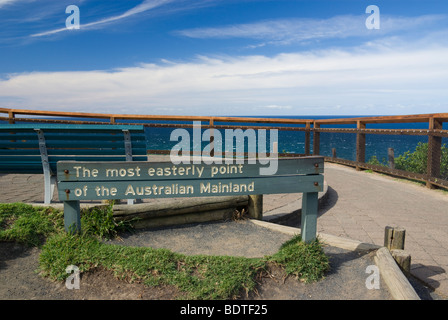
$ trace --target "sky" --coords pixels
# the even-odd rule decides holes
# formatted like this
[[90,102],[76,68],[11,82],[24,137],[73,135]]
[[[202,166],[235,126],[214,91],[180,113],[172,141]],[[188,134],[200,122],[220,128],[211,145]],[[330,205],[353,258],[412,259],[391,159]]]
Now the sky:
[[[77,0],[0,0],[0,107],[18,109],[126,114],[168,115],[243,116],[398,115],[448,112],[448,2],[444,0],[294,0],[137,0],[115,1]],[[79,11],[79,28],[75,28],[77,11],[66,10],[75,6]]]

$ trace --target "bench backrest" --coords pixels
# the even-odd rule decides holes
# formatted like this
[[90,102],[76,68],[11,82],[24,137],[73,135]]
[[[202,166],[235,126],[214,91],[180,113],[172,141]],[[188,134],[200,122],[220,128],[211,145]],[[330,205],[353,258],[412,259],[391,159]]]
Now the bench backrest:
[[[0,129],[0,173],[42,173],[43,155],[47,155],[50,170],[55,173],[57,162],[63,160],[90,161],[147,161],[146,148],[146,139],[143,126],[137,125],[83,125],[69,124],[65,125],[55,124],[1,124]],[[132,158],[126,157],[127,154],[132,154]]]

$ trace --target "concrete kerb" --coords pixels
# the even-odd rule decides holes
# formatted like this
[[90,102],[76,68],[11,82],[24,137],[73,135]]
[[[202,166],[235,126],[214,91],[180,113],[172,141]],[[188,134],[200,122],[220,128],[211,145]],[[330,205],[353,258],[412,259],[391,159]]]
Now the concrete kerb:
[[[386,284],[392,297],[396,300],[421,300],[408,280],[396,263],[389,250],[384,247],[372,244],[326,234],[318,233],[317,236],[320,241],[324,244],[352,251],[359,251],[370,252],[376,250],[374,258],[375,263],[379,269],[382,278]],[[300,234],[300,228],[285,226],[265,221],[255,220],[251,219],[250,221],[255,224],[269,229],[278,232],[284,233],[293,236]]]

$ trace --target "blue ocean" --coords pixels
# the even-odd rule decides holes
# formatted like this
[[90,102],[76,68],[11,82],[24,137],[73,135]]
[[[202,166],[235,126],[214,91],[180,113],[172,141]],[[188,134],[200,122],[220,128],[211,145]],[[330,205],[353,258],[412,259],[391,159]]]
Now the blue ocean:
[[[388,152],[388,148],[393,148],[396,157],[408,151],[413,152],[420,142],[426,143],[428,140],[427,136],[395,135],[366,134],[366,162],[374,156],[380,161],[387,159]],[[337,157],[340,158],[354,161],[356,158],[356,134],[350,133],[327,133],[322,132],[320,135],[320,154],[326,156],[331,156],[333,147],[336,149]],[[278,151],[281,153],[305,153],[305,133],[300,131],[278,131]],[[170,135],[174,128],[155,128],[151,127],[146,129],[148,140],[148,150],[170,150],[173,146],[177,144],[177,141],[170,141]],[[428,129],[428,123],[407,123],[399,124],[391,123],[389,124],[367,124],[367,129]],[[351,118],[359,116],[311,116],[301,117],[295,116],[281,117],[265,116],[270,118],[317,119]],[[322,128],[356,128],[356,125],[323,125]],[[215,124],[224,125],[237,125],[234,123],[215,122]],[[278,126],[286,127],[295,126],[300,127],[300,125],[288,125],[282,124]],[[311,134],[311,154],[313,151],[313,139]],[[442,143],[448,144],[448,139],[444,137]],[[240,123],[241,126],[250,125],[250,123]],[[448,123],[445,123],[443,129],[448,129]],[[260,124],[260,126],[268,127],[270,125]],[[224,130],[220,130],[222,136],[224,137]],[[209,143],[203,143],[202,149]],[[269,150],[269,143],[267,143],[267,150]],[[247,151],[247,144],[244,149]]]

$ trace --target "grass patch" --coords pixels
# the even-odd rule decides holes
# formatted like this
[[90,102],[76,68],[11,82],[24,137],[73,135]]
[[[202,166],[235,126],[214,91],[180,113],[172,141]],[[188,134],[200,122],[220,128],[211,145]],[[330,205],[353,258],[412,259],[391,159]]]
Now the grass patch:
[[54,233],[61,232],[63,229],[63,214],[59,211],[52,208],[42,207],[36,207],[26,204],[19,203],[15,204],[0,204],[0,241],[14,241],[32,246],[37,246],[47,237]]
[[317,238],[316,240],[307,244],[302,241],[300,235],[297,235],[282,245],[278,252],[269,257],[268,256],[268,261],[273,262],[283,267],[288,275],[294,275],[304,282],[312,282],[317,281],[323,278],[325,273],[329,270],[329,261],[323,250],[322,246]]
[[117,278],[132,282],[141,282],[152,287],[163,284],[173,285],[180,289],[186,299],[227,299],[236,298],[242,291],[249,292],[256,286],[255,277],[264,266],[262,259],[250,259],[238,257],[222,256],[189,256],[172,252],[166,249],[156,249],[148,247],[133,247],[105,244],[95,237],[84,234],[77,234],[73,235],[63,233],[50,237],[42,249],[39,262],[41,274],[55,280],[63,281],[69,275],[64,271],[68,265],[76,265],[82,273],[99,266],[112,271]]
[[307,244],[303,243],[298,236],[285,243],[276,254],[262,258],[252,258],[225,256],[208,256],[204,255],[188,256],[165,249],[156,249],[148,247],[133,247],[108,244],[101,240],[119,235],[120,230],[130,227],[114,221],[111,206],[83,211],[81,219],[83,232],[79,234],[68,234],[64,231],[62,212],[49,208],[38,208],[20,204],[0,205],[0,240],[18,241],[37,245],[39,237],[46,237],[46,242],[41,247],[39,262],[39,270],[42,275],[53,280],[64,281],[70,274],[66,273],[67,266],[76,265],[82,273],[99,267],[113,272],[116,277],[131,282],[139,282],[150,286],[165,285],[174,285],[183,295],[179,298],[208,300],[219,299],[233,299],[252,291],[257,285],[256,279],[267,270],[269,264],[273,263],[284,268],[288,274],[296,276],[302,281],[308,282],[321,280],[328,269],[328,259],[322,249],[321,244],[317,241]]

